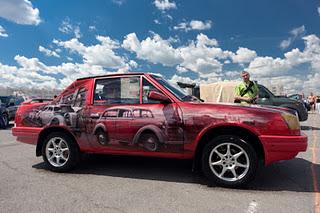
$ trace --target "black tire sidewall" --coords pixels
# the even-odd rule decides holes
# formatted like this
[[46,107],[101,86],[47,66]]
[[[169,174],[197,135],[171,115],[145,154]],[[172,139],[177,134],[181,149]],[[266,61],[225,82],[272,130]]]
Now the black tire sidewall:
[[[234,188],[243,187],[247,185],[250,181],[252,181],[256,173],[258,165],[258,159],[257,154],[250,144],[238,136],[230,135],[222,135],[214,138],[207,144],[205,146],[203,150],[202,159],[202,170],[203,172],[210,182],[212,182],[220,186]],[[209,163],[209,157],[211,152],[214,148],[222,143],[226,143],[225,139],[230,139],[227,143],[232,143],[237,145],[241,147],[247,154],[250,162],[249,165],[249,169],[247,173],[244,177],[239,180],[235,181],[226,181],[221,179],[214,174],[211,169]]]
[[1,115],[3,116],[4,128],[5,128],[9,126],[9,116],[5,113]]
[[[56,172],[66,172],[71,170],[75,167],[79,160],[79,150],[76,144],[75,145],[76,142],[68,135],[64,133],[58,132],[52,132],[54,133],[50,133],[46,138],[42,147],[42,155],[43,159],[47,166],[49,170]],[[50,139],[54,138],[55,137],[59,137],[63,139],[67,143],[69,150],[69,158],[68,160],[63,166],[59,167],[53,166],[48,160],[46,154],[46,146]]]

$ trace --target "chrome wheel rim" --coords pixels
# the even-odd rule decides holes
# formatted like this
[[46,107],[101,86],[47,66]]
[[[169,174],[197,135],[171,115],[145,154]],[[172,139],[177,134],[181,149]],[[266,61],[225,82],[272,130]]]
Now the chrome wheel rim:
[[49,140],[46,146],[46,157],[48,161],[52,166],[56,167],[60,167],[64,166],[67,162],[70,156],[70,151],[67,143],[63,138],[59,137],[54,137]]
[[250,161],[247,153],[244,149],[237,145],[233,143],[222,143],[214,148],[211,152],[209,156],[209,163],[211,170],[218,178],[228,182],[232,182],[237,181],[243,178],[248,172],[250,165]]

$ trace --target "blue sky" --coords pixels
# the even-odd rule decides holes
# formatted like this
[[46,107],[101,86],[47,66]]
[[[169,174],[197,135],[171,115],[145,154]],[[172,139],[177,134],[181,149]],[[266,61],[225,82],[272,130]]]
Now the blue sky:
[[120,72],[145,71],[159,73],[174,82],[178,81],[202,83],[239,79],[239,71],[244,69],[249,71],[253,79],[268,85],[272,84],[283,85],[287,93],[302,92],[320,92],[320,40],[319,36],[320,2],[312,0],[267,0],[263,1],[249,0],[204,0],[200,1],[192,0],[105,0],[77,1],[73,0],[63,1],[0,0],[0,85],[14,87],[63,88],[79,77]]

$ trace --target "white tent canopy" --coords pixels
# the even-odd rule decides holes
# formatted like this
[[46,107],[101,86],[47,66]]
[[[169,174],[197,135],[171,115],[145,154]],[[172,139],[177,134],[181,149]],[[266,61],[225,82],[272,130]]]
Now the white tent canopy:
[[227,103],[232,103],[234,102],[234,98],[235,88],[240,82],[241,81],[222,81],[224,82],[220,82],[208,84],[200,84],[200,98],[206,102],[212,102],[216,103],[220,102]]

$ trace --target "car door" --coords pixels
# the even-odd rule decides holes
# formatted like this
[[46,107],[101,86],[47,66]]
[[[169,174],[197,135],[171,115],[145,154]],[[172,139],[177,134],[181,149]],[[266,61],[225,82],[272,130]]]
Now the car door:
[[[161,143],[161,152],[183,152],[184,133],[183,128],[182,113],[178,104],[173,102],[164,103],[160,101],[149,99],[148,94],[152,91],[154,91],[164,95],[166,95],[151,82],[144,77],[142,80],[142,89],[143,93],[141,109],[145,109],[141,112],[145,115],[142,117],[140,122],[145,122],[144,126],[145,125],[150,125],[154,126],[156,131],[158,131],[159,143]],[[152,117],[152,119],[149,118]],[[162,137],[162,139],[159,138]]]
[[[128,138],[130,118],[128,112],[132,105],[140,104],[140,76],[109,77],[98,79],[96,79],[93,94],[93,105],[85,108],[84,113],[86,116],[86,132],[91,143],[94,147],[98,147],[102,149],[127,149],[128,147],[123,146],[120,142],[126,141],[131,142]],[[97,127],[103,128],[107,137],[113,142],[105,146],[101,146],[96,139],[95,135]],[[106,119],[110,128],[112,122],[114,128],[110,129],[105,126],[101,127],[99,117],[106,109],[110,114],[113,110],[117,110],[117,116],[113,117],[109,116]]]

